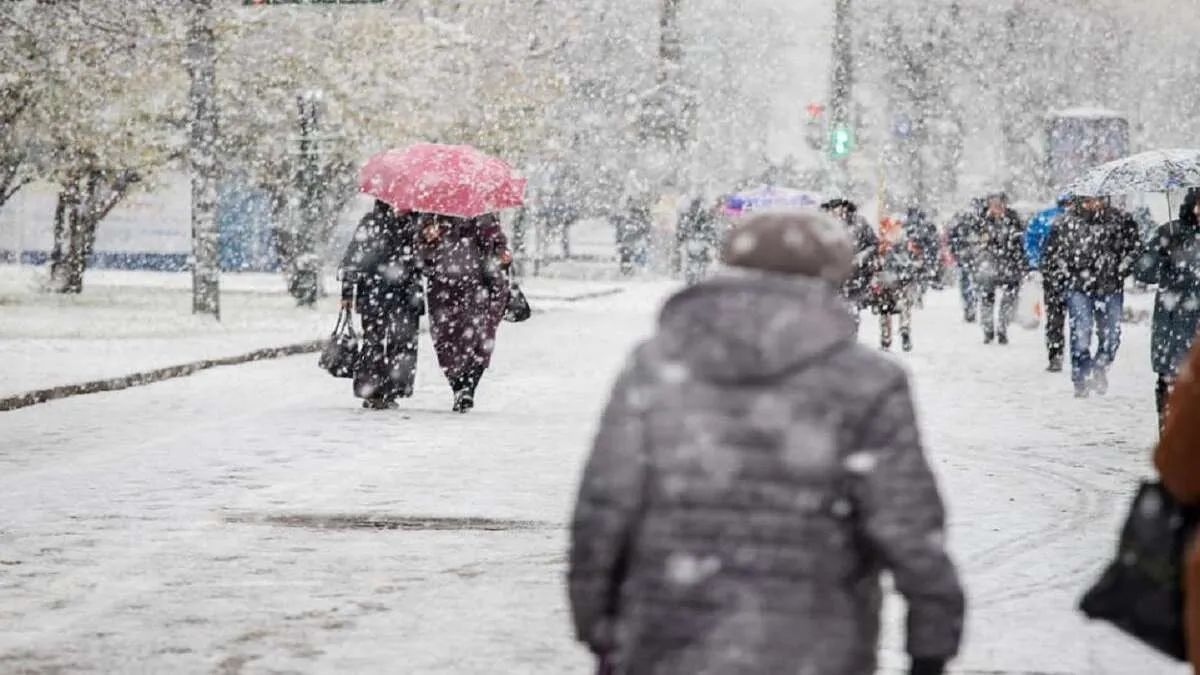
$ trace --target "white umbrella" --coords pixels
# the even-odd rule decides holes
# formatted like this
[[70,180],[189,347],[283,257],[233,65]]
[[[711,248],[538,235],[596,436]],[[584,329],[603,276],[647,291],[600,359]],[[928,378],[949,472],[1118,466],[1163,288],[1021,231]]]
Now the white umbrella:
[[1192,187],[1200,187],[1200,149],[1166,149],[1146,152],[1103,164],[1090,170],[1064,188],[1063,192],[1081,196],[1108,196],[1152,192],[1168,193],[1174,190]]

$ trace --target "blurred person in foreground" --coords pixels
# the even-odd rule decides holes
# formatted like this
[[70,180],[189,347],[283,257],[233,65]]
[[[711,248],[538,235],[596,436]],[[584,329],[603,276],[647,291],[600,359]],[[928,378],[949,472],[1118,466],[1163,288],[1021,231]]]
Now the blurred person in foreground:
[[[1163,431],[1154,454],[1154,462],[1164,486],[1179,503],[1191,507],[1200,506],[1200,347],[1194,345],[1178,373],[1176,385],[1170,395]],[[1184,626],[1187,652],[1194,674],[1200,675],[1200,547],[1193,542],[1188,546],[1183,568],[1184,608]]]
[[612,673],[663,675],[812,673],[822,675],[857,675],[875,672],[880,625],[881,573],[888,570],[908,604],[907,645],[914,675],[936,675],[959,650],[965,602],[954,567],[945,550],[944,511],[937,485],[924,456],[906,373],[895,362],[856,342],[854,324],[839,291],[852,270],[853,247],[844,228],[815,210],[751,214],[723,243],[722,260],[729,269],[672,297],[663,309],[656,335],[636,350],[617,381],[584,472],[572,526],[568,584],[577,635]]
[[1177,370],[1188,354],[1200,325],[1200,189],[1193,189],[1188,192],[1180,209],[1178,219],[1159,227],[1145,244],[1135,270],[1136,277],[1144,283],[1157,285],[1157,289],[1153,319],[1151,354],[1152,367],[1157,376],[1156,389],[1156,406],[1161,426],[1165,418],[1166,404]]

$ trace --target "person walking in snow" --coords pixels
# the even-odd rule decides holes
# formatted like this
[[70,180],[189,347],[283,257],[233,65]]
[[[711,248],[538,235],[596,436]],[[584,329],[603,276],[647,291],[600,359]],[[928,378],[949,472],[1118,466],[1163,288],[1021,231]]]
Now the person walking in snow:
[[716,205],[706,203],[702,196],[696,196],[689,203],[686,210],[680,215],[676,232],[676,253],[682,266],[685,280],[688,285],[696,284],[707,275],[709,267],[715,259],[715,251],[719,244],[718,218],[715,212]]
[[906,212],[903,222],[904,236],[919,253],[919,257],[914,262],[919,266],[918,284],[921,297],[929,289],[941,288],[942,271],[939,233],[936,226],[923,210],[917,207],[909,207]]
[[355,396],[364,399],[363,407],[371,409],[391,408],[396,398],[412,396],[417,366],[417,340],[420,316],[424,313],[421,262],[416,252],[417,225],[415,213],[398,213],[389,205],[377,199],[372,210],[362,218],[344,255],[341,266],[341,304],[344,309],[355,308],[361,317],[363,336],[353,382]]
[[959,650],[965,598],[945,548],[943,503],[923,451],[906,373],[899,365],[856,342],[854,323],[838,290],[853,270],[853,248],[844,228],[818,211],[751,213],[726,239],[721,254],[727,270],[672,297],[663,308],[655,335],[635,351],[617,380],[585,468],[571,525],[568,584],[576,637],[617,673],[662,675],[811,673],[823,675],[856,675],[875,672],[882,594],[879,575],[887,570],[908,604],[907,645],[913,675],[937,675]]
[[1200,189],[1193,189],[1188,192],[1180,209],[1178,219],[1159,227],[1145,243],[1135,271],[1136,276],[1142,283],[1158,285],[1153,318],[1151,358],[1153,370],[1156,374],[1156,407],[1161,425],[1165,417],[1166,403],[1177,372],[1190,350],[1200,323]]
[[955,215],[947,230],[947,241],[948,247],[957,267],[959,286],[963,307],[963,317],[965,322],[972,323],[976,321],[978,302],[974,278],[974,272],[976,265],[976,253],[982,216],[986,201],[980,197],[972,200],[969,208]]
[[[1128,214],[1110,206],[1104,197],[1079,196],[1075,205],[1051,227],[1041,259],[1042,273],[1065,290],[1070,330],[1071,372],[1076,397],[1083,398],[1092,393],[1104,394],[1107,390],[1107,369],[1115,360],[1120,343],[1125,280],[1132,272],[1140,251],[1137,224]],[[1091,347],[1093,332],[1097,337],[1097,347],[1094,354]]]
[[[1002,345],[1009,343],[1007,329],[1015,314],[1017,297],[1027,265],[1024,249],[1024,226],[1016,212],[1008,206],[1007,196],[1001,192],[988,196],[984,213],[977,225],[978,229],[974,241],[974,257],[973,278],[977,289],[984,343],[989,344],[996,340]],[[996,310],[997,297],[999,301],[998,317]]]
[[859,311],[871,303],[871,286],[877,267],[877,258],[879,246],[879,238],[869,223],[858,215],[857,204],[847,199],[838,198],[828,201],[821,205],[821,209],[843,225],[851,242],[854,254],[852,270],[848,279],[843,285],[843,295],[855,318],[857,327]]
[[[1055,373],[1062,371],[1065,346],[1066,303],[1065,296],[1065,289],[1059,285],[1059,281],[1043,274],[1043,302],[1045,314],[1045,334],[1048,357],[1047,371]],[[1058,199],[1054,207],[1041,211],[1031,219],[1026,229],[1024,244],[1027,258],[1031,269],[1039,269],[1045,243],[1054,224],[1071,207],[1072,199],[1071,195],[1063,194]]]
[[509,268],[512,256],[498,218],[493,213],[469,219],[422,214],[420,221],[420,249],[426,271],[431,333],[440,366],[451,386],[454,397],[453,411],[466,413],[474,407],[477,388],[490,363],[496,342],[496,335],[510,296]]
[[[1162,433],[1154,453],[1154,464],[1163,485],[1174,499],[1184,506],[1195,508],[1200,505],[1200,376],[1200,345],[1193,345],[1189,354],[1184,357],[1177,386],[1170,392]],[[1193,532],[1183,562],[1183,611],[1186,651],[1194,675],[1200,675],[1200,547],[1196,546]]]
[[621,272],[625,276],[631,276],[639,269],[644,268],[648,261],[650,242],[652,232],[651,195],[630,195],[623,211],[615,214],[612,218],[615,230],[617,248]]
[[893,338],[892,315],[898,315],[902,349],[907,352],[913,350],[912,333],[912,314],[921,294],[923,250],[906,230],[902,221],[892,218],[885,218],[881,224],[881,232],[876,270],[872,284],[872,310],[880,316],[880,345],[882,350],[890,350]]

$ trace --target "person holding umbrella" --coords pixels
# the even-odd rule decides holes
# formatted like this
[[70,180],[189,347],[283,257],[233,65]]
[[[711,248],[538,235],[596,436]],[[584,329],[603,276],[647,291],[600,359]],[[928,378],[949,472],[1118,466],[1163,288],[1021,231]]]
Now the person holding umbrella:
[[511,296],[508,270],[513,258],[495,212],[524,204],[525,179],[516,176],[512,167],[469,146],[422,143],[404,149],[384,151],[370,158],[360,171],[360,189],[406,213],[412,212],[417,233],[415,247],[426,277],[431,332],[440,365],[454,391],[454,410],[465,413],[473,408],[476,389],[490,362],[498,327]]
[[[1046,241],[1040,265],[1048,282],[1065,290],[1070,330],[1071,371],[1076,397],[1085,398],[1091,393],[1103,394],[1107,392],[1107,369],[1115,360],[1120,342],[1125,278],[1132,273],[1139,253],[1138,228],[1132,217],[1110,205],[1104,196],[1077,196],[1076,205],[1054,224]],[[1097,334],[1097,347],[1094,353],[1091,347],[1093,331]]]
[[1166,415],[1166,404],[1178,370],[1193,343],[1200,320],[1200,188],[1193,188],[1187,193],[1177,219],[1158,228],[1145,244],[1135,272],[1139,282],[1157,285],[1152,334],[1152,367],[1157,376],[1156,389],[1156,406],[1161,427]]
[[417,229],[414,213],[398,213],[387,203],[376,199],[373,210],[363,217],[345,253],[340,270],[342,282],[341,303],[344,310],[357,309],[362,321],[363,340],[354,370],[354,394],[364,399],[363,408],[386,409],[393,406],[395,399],[412,396],[417,364],[417,340],[420,316],[424,313],[421,266],[415,250]]
[[466,413],[474,407],[476,389],[490,363],[496,340],[496,334],[509,300],[508,270],[513,258],[498,219],[493,213],[474,218],[458,218],[424,213],[420,217],[420,248],[426,272],[431,332],[440,365],[451,386],[454,396],[453,411]]

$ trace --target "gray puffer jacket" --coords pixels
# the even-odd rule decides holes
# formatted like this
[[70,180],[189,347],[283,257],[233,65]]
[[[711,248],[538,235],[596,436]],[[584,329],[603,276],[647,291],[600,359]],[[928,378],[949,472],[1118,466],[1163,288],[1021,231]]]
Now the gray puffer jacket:
[[824,281],[751,273],[720,277],[680,293],[665,305],[658,334],[636,352],[616,385],[584,474],[572,527],[569,590],[578,638],[599,654],[609,654],[620,673],[859,675],[874,672],[879,630],[880,572],[889,570],[908,605],[908,652],[916,657],[949,659],[958,651],[965,603],[955,570],[944,549],[944,510],[922,450],[905,372],[888,359],[855,343],[853,322],[835,288]]

